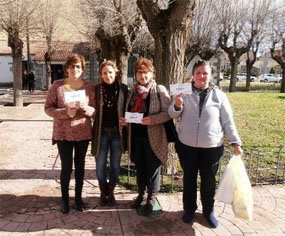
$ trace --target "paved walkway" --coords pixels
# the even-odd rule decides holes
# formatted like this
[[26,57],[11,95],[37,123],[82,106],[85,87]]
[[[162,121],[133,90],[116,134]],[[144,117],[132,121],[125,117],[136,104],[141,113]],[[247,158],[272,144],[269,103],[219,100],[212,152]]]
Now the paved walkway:
[[[87,159],[83,197],[88,209],[84,212],[77,212],[73,207],[68,215],[64,215],[59,212],[60,196],[59,174],[60,170],[60,161],[56,158],[57,154],[56,146],[51,146],[52,120],[44,114],[43,109],[45,93],[37,91],[32,94],[24,92],[24,102],[32,104],[22,108],[2,105],[12,101],[12,95],[3,96],[7,91],[0,91],[0,222],[0,236],[21,235],[42,235],[46,236],[71,235],[171,235],[189,235],[204,236],[219,235],[223,236],[240,235],[265,235],[276,236],[285,235],[285,185],[258,186],[253,188],[254,196],[253,222],[247,222],[234,217],[231,206],[216,202],[215,211],[220,224],[216,230],[208,227],[201,214],[201,206],[199,201],[199,207],[192,224],[184,224],[181,219],[182,213],[182,193],[168,194],[159,194],[158,198],[163,210],[162,214],[149,217],[142,217],[137,215],[135,210],[129,209],[129,203],[137,194],[122,187],[115,188],[116,199],[118,203],[116,207],[102,207],[98,206],[99,191],[98,184],[95,174],[95,165],[94,158],[88,154]],[[74,196],[74,180],[72,180],[70,195]],[[70,203],[74,205],[74,197]]]

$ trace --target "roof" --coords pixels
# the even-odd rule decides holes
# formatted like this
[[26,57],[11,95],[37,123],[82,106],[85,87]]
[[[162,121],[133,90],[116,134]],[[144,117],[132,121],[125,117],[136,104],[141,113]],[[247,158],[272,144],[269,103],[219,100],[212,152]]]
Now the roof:
[[[53,42],[52,45],[52,55],[51,60],[54,61],[65,61],[70,54],[73,53],[77,53],[85,57],[86,60],[89,60],[89,43],[84,42],[80,43],[60,42]],[[45,41],[41,41],[31,40],[30,43],[30,54],[34,56],[34,61],[44,61],[44,56],[47,50],[47,45]],[[0,40],[0,55],[2,54],[3,55],[12,54],[11,48],[7,46],[9,45],[8,44],[7,40]],[[27,54],[27,52],[26,43],[24,42],[23,54]]]

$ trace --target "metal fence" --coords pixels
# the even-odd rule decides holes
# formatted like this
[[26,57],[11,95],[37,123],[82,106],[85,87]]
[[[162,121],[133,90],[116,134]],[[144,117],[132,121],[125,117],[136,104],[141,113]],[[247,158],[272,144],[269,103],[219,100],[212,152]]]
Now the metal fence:
[[[244,153],[242,158],[244,163],[247,170],[248,176],[250,180],[252,185],[271,184],[285,184],[285,147],[280,147],[278,151],[274,152],[262,152],[258,149],[254,149],[249,153]],[[182,173],[175,173],[175,164],[178,160],[174,155],[170,154],[169,156],[171,165],[171,173],[169,174],[161,173],[161,183],[163,184],[165,177],[171,178],[171,193],[174,190],[175,180],[178,176],[182,177]],[[226,150],[224,154],[219,163],[219,166],[217,174],[217,182],[219,181],[229,161],[233,154],[230,151]],[[134,176],[135,170],[131,165],[130,159],[126,168],[128,173],[128,183],[130,183],[131,176]]]

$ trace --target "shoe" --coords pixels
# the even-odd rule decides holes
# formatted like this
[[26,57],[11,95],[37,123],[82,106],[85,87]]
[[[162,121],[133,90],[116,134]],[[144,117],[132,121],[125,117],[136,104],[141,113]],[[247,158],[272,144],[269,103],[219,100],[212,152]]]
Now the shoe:
[[105,185],[101,185],[99,186],[100,188],[100,192],[99,205],[102,206],[106,206],[108,204],[107,193],[107,186]]
[[62,200],[61,203],[61,208],[60,209],[63,214],[68,214],[69,210],[70,210],[69,205],[69,201],[67,200]]
[[138,195],[135,200],[134,199],[130,206],[132,208],[138,208],[141,204],[144,198],[145,190],[145,188],[141,186],[138,186]]
[[146,203],[143,210],[143,214],[144,216],[148,216],[152,213],[154,205],[155,205],[156,197],[154,193],[148,193],[148,195]]
[[185,223],[189,223],[193,220],[194,214],[194,212],[186,211],[184,211],[182,218],[183,222]]
[[218,226],[218,222],[213,213],[209,214],[211,215],[204,215],[204,218],[205,216],[207,222],[210,226],[212,228],[217,228]]
[[138,208],[142,202],[143,200],[143,196],[139,194],[136,198],[131,204],[130,207],[133,208]]
[[116,202],[114,194],[114,188],[116,187],[110,184],[107,185],[108,193],[107,191],[108,195],[108,205],[111,206],[111,207],[116,205]]
[[83,201],[81,200],[77,200],[75,201],[76,205],[76,210],[81,212],[87,209],[86,208],[86,207]]

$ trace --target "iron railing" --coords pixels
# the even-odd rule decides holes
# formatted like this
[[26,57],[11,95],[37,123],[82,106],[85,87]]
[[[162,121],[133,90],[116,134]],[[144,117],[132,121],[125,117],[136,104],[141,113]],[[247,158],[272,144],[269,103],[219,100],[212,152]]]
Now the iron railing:
[[[244,153],[242,158],[244,162],[250,180],[252,185],[271,184],[285,184],[285,147],[280,147],[279,151],[273,152],[262,152],[258,149],[254,149],[249,153]],[[171,178],[171,193],[174,190],[175,178],[182,175],[182,173],[175,173],[175,162],[179,160],[172,154],[170,154],[169,157],[171,164],[171,174],[161,173],[161,183],[163,184],[165,177]],[[217,182],[219,181],[232,155],[230,151],[226,150],[224,154],[219,163],[219,166],[217,174]],[[131,163],[129,159],[127,167],[121,167],[127,169],[128,175],[128,183],[129,185],[131,176],[134,176],[135,169],[131,167]]]

